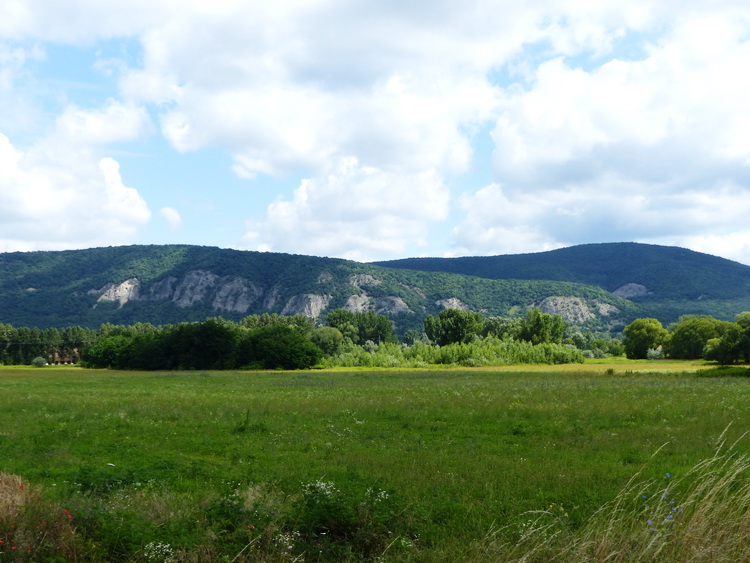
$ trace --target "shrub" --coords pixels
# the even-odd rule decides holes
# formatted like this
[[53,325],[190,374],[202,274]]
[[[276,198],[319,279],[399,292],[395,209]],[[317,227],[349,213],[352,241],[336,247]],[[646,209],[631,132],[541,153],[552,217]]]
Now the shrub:
[[47,366],[47,360],[41,356],[37,356],[31,361],[31,365],[38,368]]
[[655,349],[651,348],[647,350],[646,358],[650,360],[656,360],[661,359],[663,358],[663,354],[661,349]]

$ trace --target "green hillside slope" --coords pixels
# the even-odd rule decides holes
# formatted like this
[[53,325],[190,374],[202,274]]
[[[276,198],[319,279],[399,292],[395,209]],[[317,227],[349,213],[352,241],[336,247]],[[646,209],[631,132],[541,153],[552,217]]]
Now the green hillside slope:
[[477,257],[445,258],[413,258],[376,263],[382,266],[434,272],[447,272],[484,277],[490,279],[554,280],[594,285],[609,291],[625,290],[629,283],[639,287],[642,294],[631,295],[630,299],[644,307],[644,314],[655,316],[665,322],[671,322],[683,314],[711,314],[720,318],[730,318],[739,312],[750,309],[750,267],[725,259],[680,248],[632,243],[605,243],[582,245],[540,253]]
[[148,322],[161,324],[204,319],[214,315],[236,320],[259,313],[304,314],[320,319],[332,308],[345,307],[354,310],[372,310],[393,317],[399,332],[422,327],[423,318],[448,306],[458,306],[489,315],[523,315],[528,307],[548,303],[553,296],[555,306],[562,304],[579,316],[578,321],[591,328],[615,328],[637,315],[638,307],[599,288],[574,283],[542,280],[493,280],[458,274],[406,270],[337,259],[274,253],[265,253],[181,245],[163,246],[132,246],[56,252],[0,253],[0,322],[16,326],[45,327],[81,326],[96,327],[105,322],[122,323]]

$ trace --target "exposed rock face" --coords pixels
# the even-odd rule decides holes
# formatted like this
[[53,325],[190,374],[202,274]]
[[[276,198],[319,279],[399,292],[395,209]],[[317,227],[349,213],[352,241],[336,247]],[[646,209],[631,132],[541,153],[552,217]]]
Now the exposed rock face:
[[249,282],[240,278],[234,278],[221,286],[212,303],[213,310],[236,312],[243,313],[247,312],[251,304],[257,300],[263,293],[262,289]]
[[467,305],[459,299],[454,297],[449,298],[436,301],[436,305],[444,309],[458,309],[464,311],[468,311],[469,309],[468,305]]
[[138,299],[140,282],[137,278],[131,278],[117,285],[113,284],[109,284],[102,289],[103,292],[98,299],[96,303],[103,302],[118,302],[120,308],[129,301]]
[[394,296],[387,296],[375,299],[375,311],[380,314],[414,313],[403,300],[402,298]]
[[596,303],[598,311],[601,316],[607,316],[620,313],[620,309],[613,305],[606,303]]
[[350,311],[356,313],[366,312],[369,308],[371,300],[370,297],[365,294],[360,295],[353,295],[348,298],[344,308]]
[[278,287],[274,287],[266,293],[263,303],[263,307],[268,310],[271,310],[275,305],[279,298],[279,291]]
[[545,313],[553,315],[557,314],[567,322],[578,323],[592,319],[596,316],[590,309],[583,299],[576,297],[569,297],[553,296],[545,299],[539,304],[539,308]]
[[180,307],[187,307],[204,300],[207,292],[218,281],[218,276],[210,272],[196,270],[188,272],[183,280],[176,289],[172,300]]
[[619,297],[628,298],[642,296],[647,295],[651,293],[646,286],[640,284],[634,283],[629,283],[620,287],[612,292]]
[[354,274],[349,277],[349,284],[357,287],[368,286],[374,286],[381,285],[382,281],[369,274]]
[[174,277],[170,276],[153,284],[150,289],[150,298],[154,300],[165,299],[171,299],[174,293],[174,288],[175,284],[178,280]]
[[352,312],[357,313],[365,312],[369,310],[373,310],[380,314],[414,313],[403,300],[402,298],[394,296],[386,296],[373,299],[366,294],[352,295],[348,298],[344,308]]
[[305,295],[297,295],[291,298],[287,303],[281,313],[283,315],[291,315],[302,314],[313,319],[319,318],[321,313],[328,305],[333,296],[325,295],[303,294]]

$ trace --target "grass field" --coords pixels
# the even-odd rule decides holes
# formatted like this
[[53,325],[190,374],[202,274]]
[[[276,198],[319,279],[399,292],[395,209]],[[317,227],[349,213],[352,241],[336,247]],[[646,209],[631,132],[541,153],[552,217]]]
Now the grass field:
[[[446,561],[548,558],[551,545],[563,544],[588,529],[637,474],[625,496],[644,499],[633,523],[654,536],[657,506],[644,504],[663,490],[687,495],[699,463],[713,458],[720,440],[726,442],[725,469],[750,449],[750,380],[742,377],[711,377],[712,369],[695,362],[594,362],[583,365],[476,370],[125,373],[60,367],[0,369],[0,475],[0,539],[0,561],[10,553],[16,560],[189,561],[375,560]],[[735,467],[731,486],[740,492],[746,469]],[[523,539],[533,539],[526,552],[518,551]]]

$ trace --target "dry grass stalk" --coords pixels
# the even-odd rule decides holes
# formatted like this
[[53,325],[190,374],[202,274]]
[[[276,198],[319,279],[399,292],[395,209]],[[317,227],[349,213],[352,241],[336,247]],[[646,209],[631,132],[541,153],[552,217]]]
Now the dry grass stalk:
[[599,509],[580,530],[567,533],[543,518],[529,528],[515,544],[501,541],[503,529],[491,532],[479,548],[477,560],[497,560],[523,562],[561,561],[622,563],[672,561],[689,562],[750,561],[750,456],[736,453],[734,445],[726,450],[722,442],[714,456],[699,463],[678,480],[638,482],[639,471],[614,500]]
[[26,501],[28,490],[28,485],[18,476],[6,473],[0,473],[0,521],[7,520],[17,517]]

